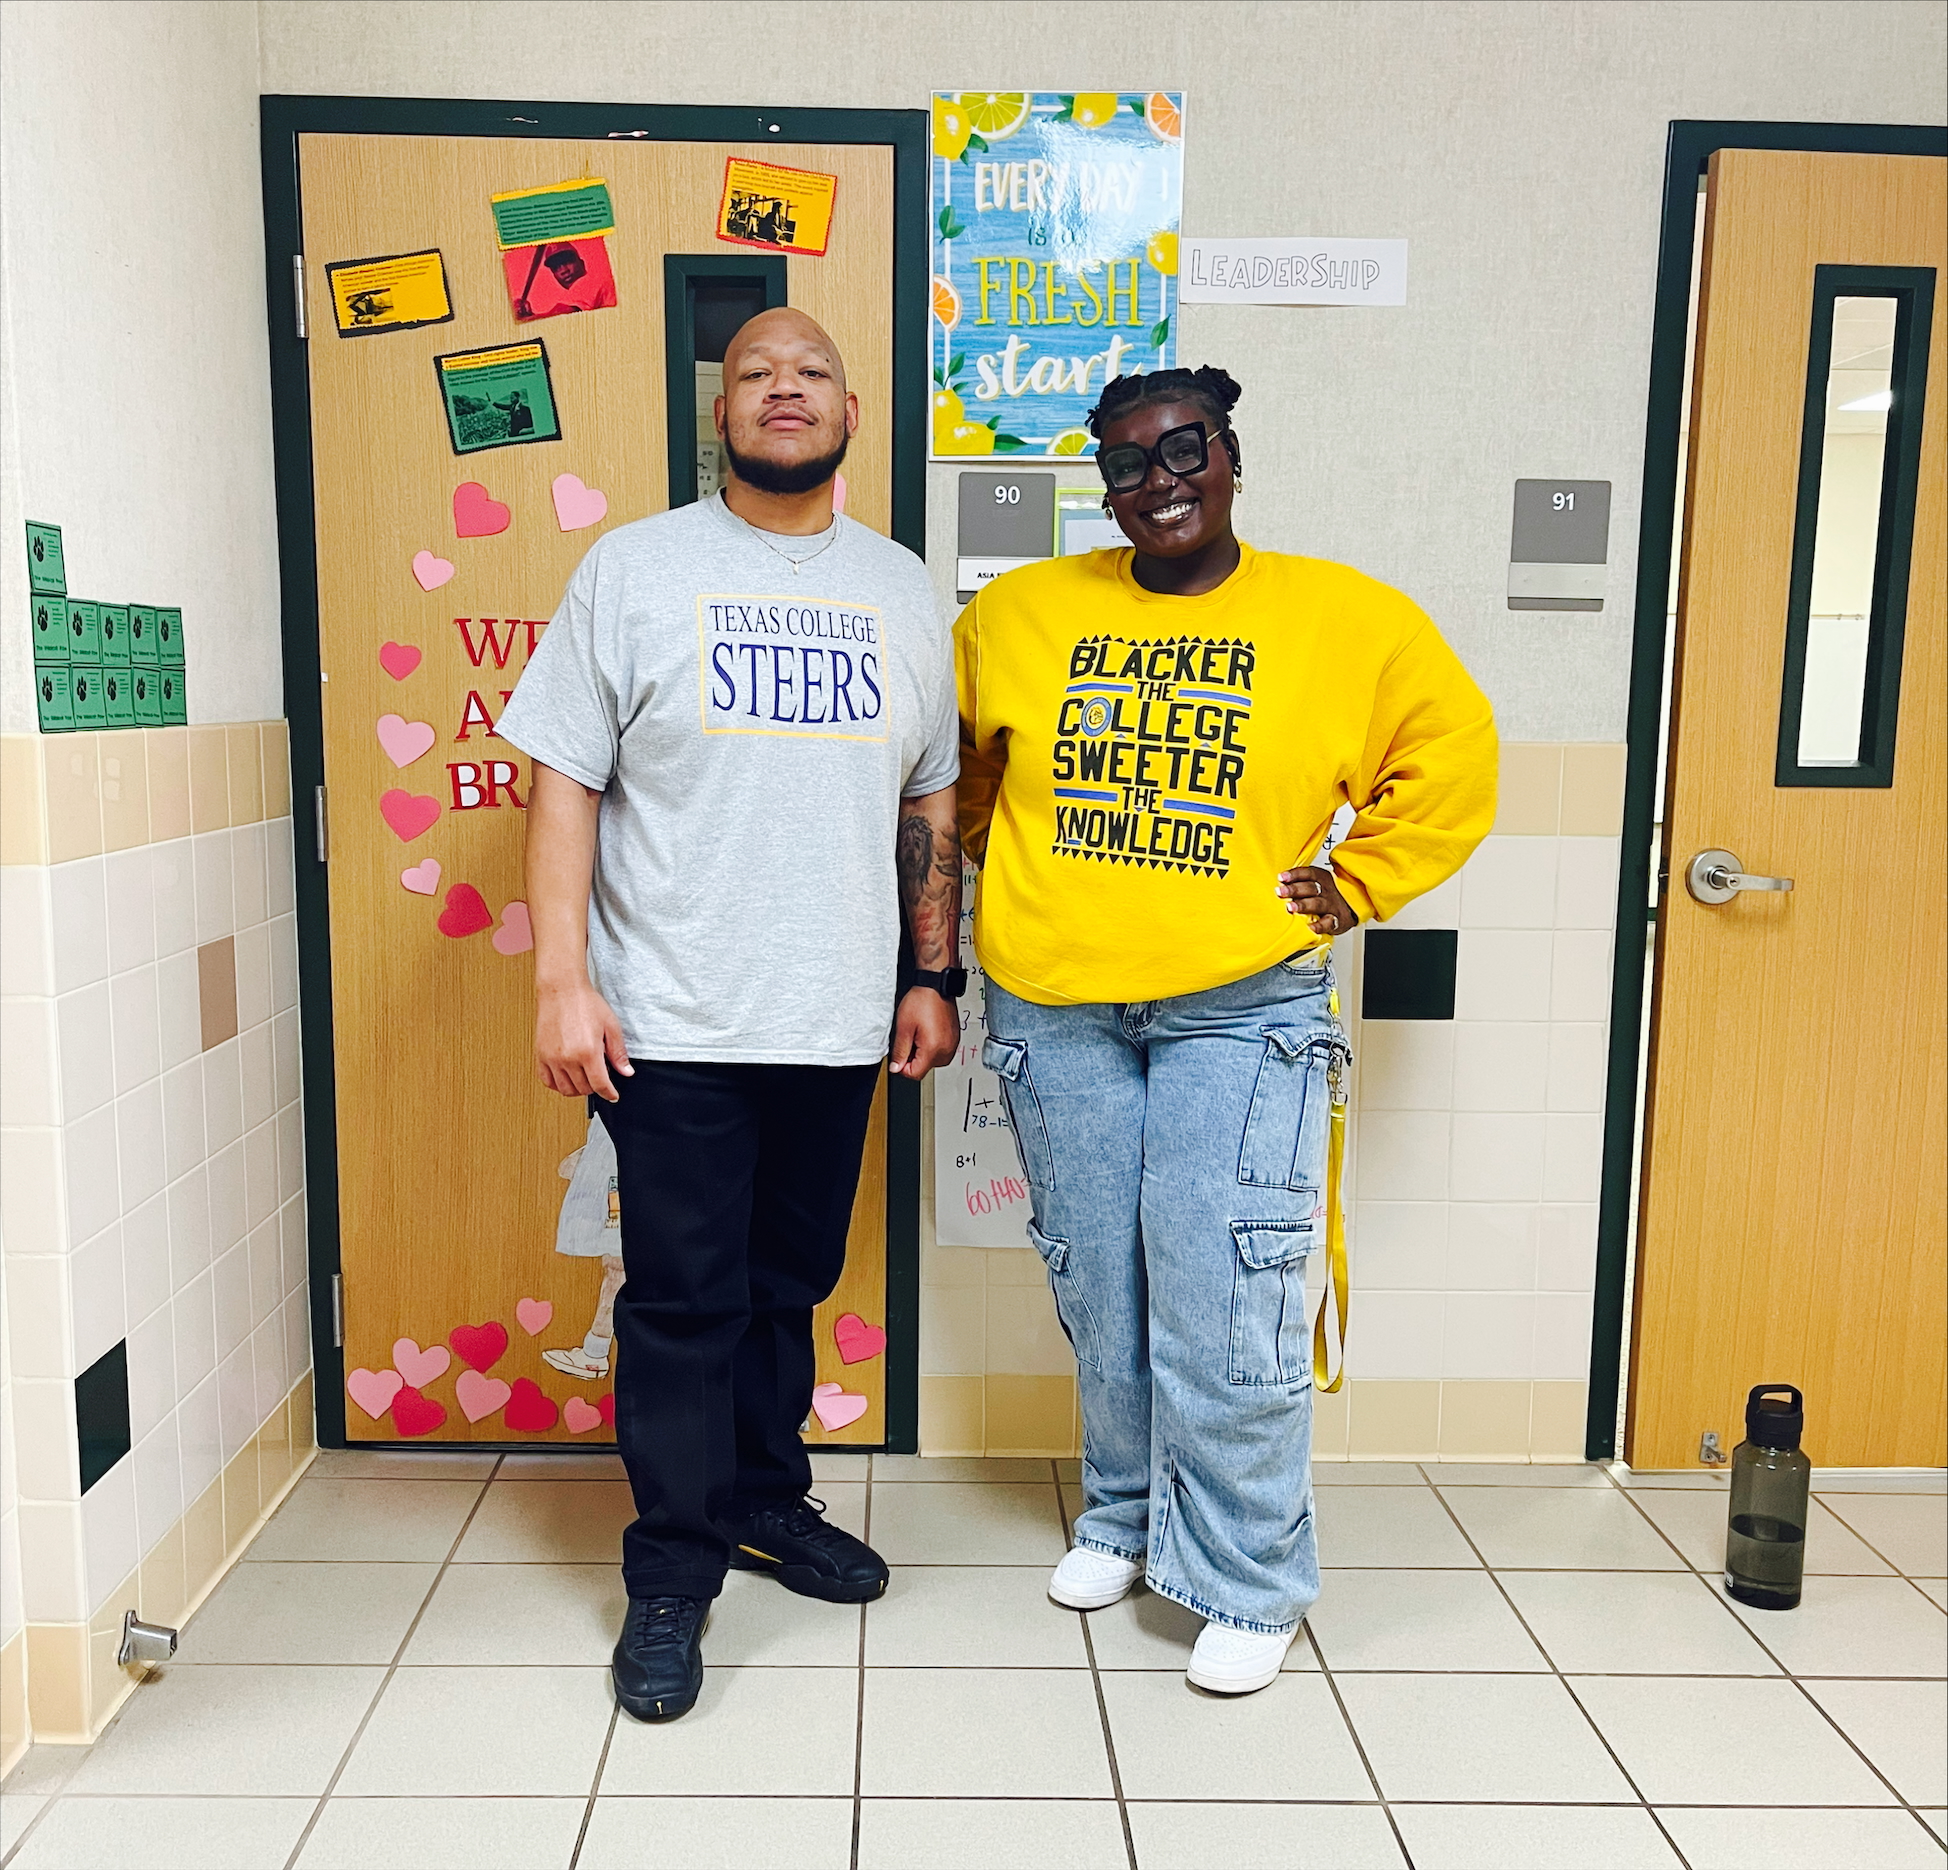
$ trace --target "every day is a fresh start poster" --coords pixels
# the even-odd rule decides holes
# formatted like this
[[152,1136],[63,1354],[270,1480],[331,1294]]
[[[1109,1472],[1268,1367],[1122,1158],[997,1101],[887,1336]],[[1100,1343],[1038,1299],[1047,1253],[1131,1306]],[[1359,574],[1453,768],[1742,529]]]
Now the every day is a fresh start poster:
[[1094,452],[1082,421],[1110,377],[1172,366],[1181,197],[1183,100],[1181,92],[1001,93],[971,91],[933,96],[932,457],[951,460],[993,455],[1050,459]]

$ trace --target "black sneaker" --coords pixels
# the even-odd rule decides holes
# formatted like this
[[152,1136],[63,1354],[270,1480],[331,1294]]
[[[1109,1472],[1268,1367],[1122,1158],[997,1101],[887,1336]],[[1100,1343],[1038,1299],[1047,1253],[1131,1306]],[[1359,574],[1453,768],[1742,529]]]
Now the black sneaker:
[[878,1598],[887,1589],[888,1571],[883,1559],[861,1540],[823,1519],[824,1503],[809,1497],[760,1508],[747,1516],[725,1520],[724,1529],[735,1545],[730,1560],[732,1568],[773,1573],[792,1592],[838,1603],[860,1603]]
[[612,1675],[617,1703],[636,1719],[647,1722],[672,1719],[688,1711],[699,1697],[703,1676],[700,1641],[708,1610],[707,1602],[682,1595],[631,1598],[612,1661]]

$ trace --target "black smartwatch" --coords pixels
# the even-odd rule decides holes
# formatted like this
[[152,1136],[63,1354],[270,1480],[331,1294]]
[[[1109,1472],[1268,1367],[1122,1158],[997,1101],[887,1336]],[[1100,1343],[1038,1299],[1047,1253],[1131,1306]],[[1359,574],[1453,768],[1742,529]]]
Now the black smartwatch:
[[930,988],[950,1003],[958,1002],[965,994],[967,983],[967,970],[963,967],[954,967],[943,970],[933,971],[916,970],[911,977],[912,985]]

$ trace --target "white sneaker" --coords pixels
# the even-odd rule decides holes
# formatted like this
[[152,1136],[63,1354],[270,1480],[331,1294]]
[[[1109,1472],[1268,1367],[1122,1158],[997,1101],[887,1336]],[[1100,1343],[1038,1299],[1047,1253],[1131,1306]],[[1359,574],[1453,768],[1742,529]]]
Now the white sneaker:
[[1140,1562],[1112,1556],[1088,1548],[1072,1547],[1050,1578],[1047,1594],[1058,1603],[1077,1610],[1092,1610],[1110,1606],[1125,1597],[1144,1568]]
[[1243,1695],[1261,1690],[1276,1680],[1297,1631],[1281,1635],[1252,1632],[1207,1622],[1197,1639],[1187,1671],[1187,1679],[1196,1686],[1215,1693]]
[[568,1349],[544,1350],[542,1354],[545,1362],[562,1373],[593,1382],[607,1377],[609,1370],[609,1359],[593,1359],[583,1347],[578,1346]]

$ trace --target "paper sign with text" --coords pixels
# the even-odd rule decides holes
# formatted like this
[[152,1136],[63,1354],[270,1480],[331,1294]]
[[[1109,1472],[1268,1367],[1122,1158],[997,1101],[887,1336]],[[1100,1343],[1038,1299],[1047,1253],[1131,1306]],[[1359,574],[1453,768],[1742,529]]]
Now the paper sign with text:
[[1186,235],[1182,245],[1181,298],[1186,302],[1237,304],[1335,304],[1397,306],[1406,304],[1408,242],[1397,239],[1288,238],[1213,239]]
[[716,236],[726,242],[818,257],[827,253],[838,179],[829,173],[804,171],[744,159],[728,158]]
[[441,252],[435,249],[410,254],[332,263],[327,268],[336,326],[341,336],[410,329],[451,321],[454,316]]

